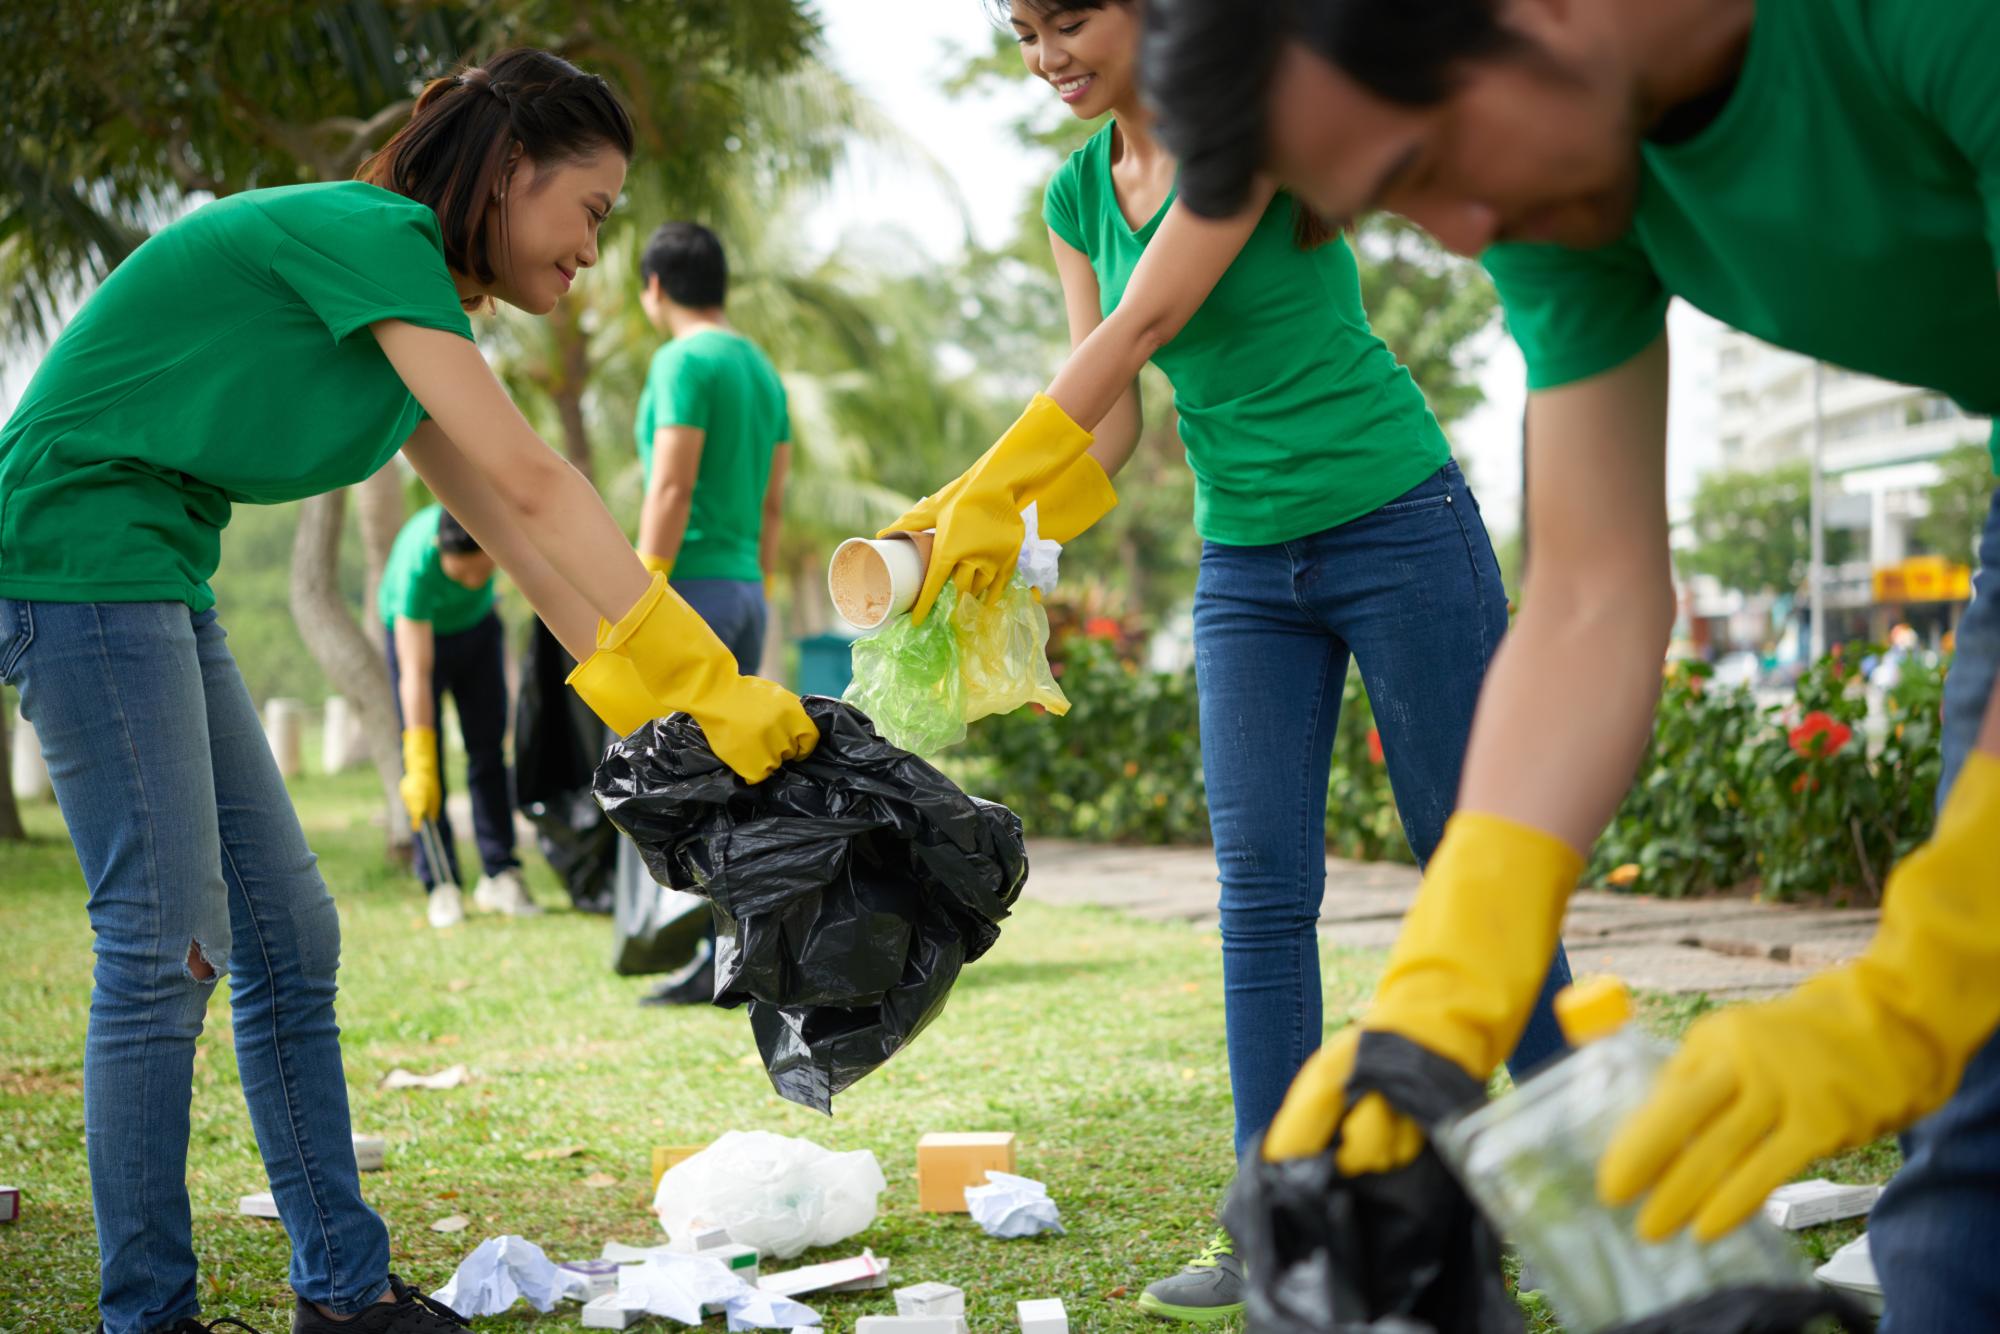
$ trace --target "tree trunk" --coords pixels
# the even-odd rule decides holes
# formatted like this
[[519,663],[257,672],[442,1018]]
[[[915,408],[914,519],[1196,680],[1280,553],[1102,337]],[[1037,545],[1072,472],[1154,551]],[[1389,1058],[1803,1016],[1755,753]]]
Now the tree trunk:
[[24,841],[26,837],[12,785],[12,756],[10,722],[10,711],[4,692],[0,692],[0,757],[5,757],[7,781],[0,782],[0,842]]
[[382,781],[390,851],[406,846],[409,836],[398,793],[402,762],[393,696],[384,659],[358,625],[341,596],[338,577],[338,561],[346,504],[346,491],[335,491],[303,502],[291,563],[291,606],[302,637],[329,681],[336,682],[359,715],[369,751]]
[[[403,489],[400,471],[393,460],[355,488],[356,501],[364,551],[365,577],[362,607],[368,613],[376,607],[379,587],[388,556],[405,518]],[[379,616],[363,614],[363,630],[378,652],[384,649],[384,627]]]
[[558,414],[566,457],[595,486],[592,457],[583,408],[583,397],[590,373],[587,331],[581,326],[576,306],[560,302],[547,318],[557,347],[557,363],[549,391]]

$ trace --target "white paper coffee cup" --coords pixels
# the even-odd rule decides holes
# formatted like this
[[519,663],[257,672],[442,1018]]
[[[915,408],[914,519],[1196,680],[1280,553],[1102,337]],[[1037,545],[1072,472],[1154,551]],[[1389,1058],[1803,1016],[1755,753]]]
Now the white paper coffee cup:
[[923,582],[932,539],[932,534],[896,534],[882,539],[850,538],[837,547],[828,569],[828,590],[837,612],[854,627],[864,631],[877,629],[913,606]]

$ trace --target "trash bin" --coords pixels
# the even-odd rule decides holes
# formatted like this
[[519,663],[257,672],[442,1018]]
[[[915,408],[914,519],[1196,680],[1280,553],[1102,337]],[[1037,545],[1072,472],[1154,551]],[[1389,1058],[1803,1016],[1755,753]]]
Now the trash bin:
[[799,671],[798,694],[841,698],[852,678],[852,640],[845,636],[830,633],[806,637],[797,641],[799,652]]

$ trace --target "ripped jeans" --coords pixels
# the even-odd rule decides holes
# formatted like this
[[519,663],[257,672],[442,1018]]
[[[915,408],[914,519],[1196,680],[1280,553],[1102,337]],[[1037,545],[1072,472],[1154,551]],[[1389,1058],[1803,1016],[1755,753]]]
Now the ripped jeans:
[[101,1268],[100,1315],[107,1334],[149,1334],[199,1310],[186,1175],[196,1040],[218,978],[229,974],[235,1046],[243,1091],[270,1184],[293,1247],[289,1282],[298,1295],[343,1314],[360,1310],[385,1288],[389,1259],[387,1229],[360,1197],[334,1008],[339,922],[215,613],[175,603],[78,604],[0,599],[0,678],[20,689],[25,716],[34,726],[87,883],[96,957],[84,1062],[85,1130]]

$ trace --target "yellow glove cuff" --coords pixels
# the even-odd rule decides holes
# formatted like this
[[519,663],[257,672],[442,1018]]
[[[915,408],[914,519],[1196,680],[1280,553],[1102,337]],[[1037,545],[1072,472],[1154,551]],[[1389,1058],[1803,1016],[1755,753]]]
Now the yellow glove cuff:
[[1109,476],[1095,457],[1087,452],[1078,459],[1040,495],[1036,496],[1038,536],[1066,545],[1100,520],[1118,504],[1118,497]]
[[640,552],[639,557],[642,564],[649,573],[655,573],[670,578],[674,564],[674,560],[649,553]]
[[437,739],[435,729],[431,727],[412,727],[404,730],[401,735],[404,768],[406,772],[429,771],[435,767]]
[[1364,1027],[1398,1033],[1455,1062],[1476,1078],[1486,1079],[1517,1042],[1553,959],[1564,908],[1584,865],[1583,857],[1559,837],[1480,811],[1453,815],[1399,934]]

